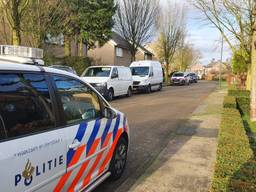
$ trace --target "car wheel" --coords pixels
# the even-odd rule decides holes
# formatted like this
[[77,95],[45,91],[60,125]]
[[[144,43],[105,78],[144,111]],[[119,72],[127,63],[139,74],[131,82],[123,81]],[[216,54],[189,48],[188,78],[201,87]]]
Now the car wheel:
[[163,87],[161,82],[159,85],[159,86],[158,90],[161,91]]
[[122,174],[124,171],[126,164],[128,148],[128,144],[124,137],[121,137],[118,142],[114,152],[111,160],[110,165],[109,171],[111,172],[110,180],[114,181],[118,179],[122,176]]
[[151,85],[148,85],[146,88],[146,93],[151,93],[152,89],[151,91]]
[[132,91],[131,87],[129,87],[127,93],[127,97],[131,97],[132,95]]
[[110,88],[107,93],[107,99],[108,101],[112,101],[114,96],[114,92],[112,88]]

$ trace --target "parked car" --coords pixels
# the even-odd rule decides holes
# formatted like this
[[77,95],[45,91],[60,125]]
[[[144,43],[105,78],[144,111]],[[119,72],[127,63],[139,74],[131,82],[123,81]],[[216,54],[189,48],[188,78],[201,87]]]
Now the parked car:
[[190,79],[190,83],[197,83],[199,78],[198,78],[197,74],[196,74],[192,72],[188,73]]
[[82,75],[81,78],[92,85],[95,88],[108,100],[110,101],[116,96],[127,95],[128,97],[132,96],[132,90],[133,84],[131,72],[129,68],[128,67],[120,66],[94,66],[86,69]]
[[53,68],[66,71],[74,74],[77,75],[77,73],[72,67],[61,65],[52,65],[48,67]]
[[[91,86],[77,76],[68,72],[38,65],[34,63],[37,54],[32,54],[33,59],[23,58],[19,59],[17,55],[14,57],[9,53],[22,53],[23,57],[26,53],[34,53],[39,52],[39,55],[43,55],[40,51],[22,47],[5,46],[4,49],[0,46],[0,60],[0,181],[1,191],[8,192],[33,191],[91,191],[100,183],[110,176],[113,181],[120,178],[124,170],[126,162],[129,137],[128,121],[124,114],[111,107],[109,103]],[[24,59],[28,64],[20,64]]]
[[189,74],[182,72],[175,72],[172,76],[170,82],[171,80],[171,84],[174,85],[189,85],[190,83],[190,78]]
[[133,86],[134,90],[145,91],[148,93],[155,90],[160,90],[162,89],[163,81],[163,71],[160,62],[156,61],[136,61],[131,64],[130,67],[132,74],[133,82]]

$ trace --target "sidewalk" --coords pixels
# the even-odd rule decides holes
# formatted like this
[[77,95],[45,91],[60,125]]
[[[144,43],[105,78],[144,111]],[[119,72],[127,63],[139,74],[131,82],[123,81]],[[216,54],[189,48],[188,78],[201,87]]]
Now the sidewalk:
[[155,161],[138,180],[130,190],[130,192],[191,192],[208,191],[213,173],[214,164],[216,157],[216,153],[218,130],[220,125],[221,111],[223,98],[226,93],[226,90],[216,90],[197,108],[185,124],[177,128],[175,137],[160,154]]

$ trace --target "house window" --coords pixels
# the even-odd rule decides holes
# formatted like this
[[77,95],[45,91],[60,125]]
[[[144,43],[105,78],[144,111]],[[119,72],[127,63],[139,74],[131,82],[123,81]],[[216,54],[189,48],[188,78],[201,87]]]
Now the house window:
[[116,47],[116,56],[119,57],[123,57],[123,49],[118,47]]

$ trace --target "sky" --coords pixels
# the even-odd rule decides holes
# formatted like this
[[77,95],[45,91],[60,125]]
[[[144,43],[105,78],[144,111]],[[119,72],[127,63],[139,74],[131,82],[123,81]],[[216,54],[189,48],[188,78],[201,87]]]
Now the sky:
[[[202,57],[200,61],[203,65],[206,65],[210,63],[213,58],[216,60],[220,60],[221,56],[221,36],[219,32],[219,31],[209,24],[208,24],[203,20],[204,18],[200,11],[193,7],[188,1],[189,0],[177,0],[176,3],[181,4],[185,6],[187,13],[186,12],[187,26],[187,31],[188,35],[187,40],[190,44],[193,44],[194,48],[200,51]],[[226,60],[231,58],[231,52],[228,46],[224,43],[223,61],[227,61]],[[167,1],[169,1],[172,3],[176,2],[174,0],[160,0],[162,6],[166,5]]]

